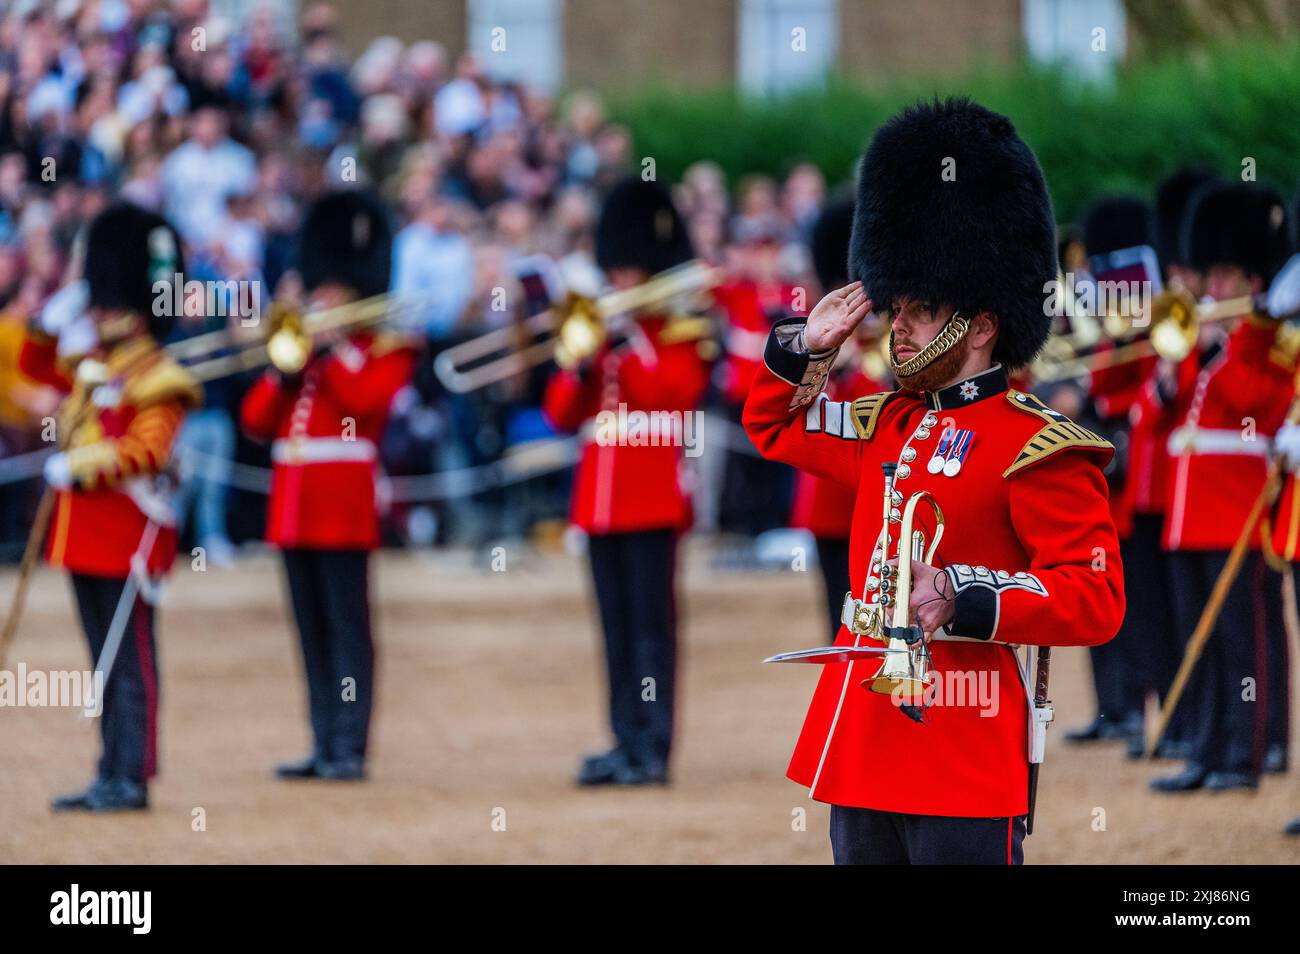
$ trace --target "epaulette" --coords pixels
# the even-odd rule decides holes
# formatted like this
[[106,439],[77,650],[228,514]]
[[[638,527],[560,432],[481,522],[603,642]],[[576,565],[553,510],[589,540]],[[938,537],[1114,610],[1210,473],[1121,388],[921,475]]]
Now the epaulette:
[[1114,450],[1111,443],[1093,432],[1075,423],[1063,414],[1048,407],[1033,395],[1012,389],[1006,395],[1008,403],[1019,410],[1037,416],[1046,422],[1024,445],[1013,462],[1003,473],[1004,479],[1061,451],[1071,448],[1081,448],[1095,450]]
[[873,393],[856,399],[852,402],[852,420],[860,438],[864,440],[872,438],[880,413],[888,402],[898,393],[894,391]]
[[137,408],[143,408],[177,398],[190,407],[196,407],[202,404],[202,387],[194,376],[168,355],[159,352],[158,357],[136,373],[128,375],[123,387],[123,398],[126,403]]

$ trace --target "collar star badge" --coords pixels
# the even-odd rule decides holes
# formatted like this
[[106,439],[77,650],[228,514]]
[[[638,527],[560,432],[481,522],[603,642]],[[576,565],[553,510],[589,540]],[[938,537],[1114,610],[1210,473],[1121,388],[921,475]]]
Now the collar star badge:
[[978,395],[979,391],[978,385],[973,381],[969,380],[962,383],[959,387],[960,396],[967,401],[973,400]]

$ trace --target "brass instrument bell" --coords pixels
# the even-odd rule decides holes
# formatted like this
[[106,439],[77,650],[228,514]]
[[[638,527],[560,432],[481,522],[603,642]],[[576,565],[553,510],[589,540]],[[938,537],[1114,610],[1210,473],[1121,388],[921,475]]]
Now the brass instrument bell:
[[269,310],[267,318],[269,332],[266,342],[267,358],[280,372],[290,375],[299,373],[304,369],[312,354],[312,339],[305,326],[301,312],[282,303],[274,303]]

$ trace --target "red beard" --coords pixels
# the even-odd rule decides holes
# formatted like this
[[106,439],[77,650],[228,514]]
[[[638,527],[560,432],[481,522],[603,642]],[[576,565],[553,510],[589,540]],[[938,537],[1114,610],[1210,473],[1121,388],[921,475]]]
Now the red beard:
[[936,390],[953,380],[959,372],[968,357],[970,349],[968,335],[963,335],[955,344],[932,360],[923,368],[911,375],[903,376],[897,374],[897,366],[894,370],[899,386],[905,389],[918,392]]

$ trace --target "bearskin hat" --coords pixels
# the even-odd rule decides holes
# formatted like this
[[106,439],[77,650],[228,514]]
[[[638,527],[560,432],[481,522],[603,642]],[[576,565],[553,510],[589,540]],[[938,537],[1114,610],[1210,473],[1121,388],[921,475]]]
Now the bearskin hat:
[[305,289],[309,292],[328,282],[336,282],[350,289],[363,299],[387,292],[390,282],[392,247],[392,230],[387,212],[376,196],[362,190],[341,190],[329,192],[317,199],[306,213],[299,238],[299,268]]
[[1038,353],[1051,328],[1044,300],[1057,271],[1054,218],[1042,171],[1032,151],[1019,137],[1010,120],[962,97],[912,105],[878,128],[861,162],[857,206],[850,252],[850,277],[863,281],[867,294],[883,309],[906,296],[953,307],[971,316],[982,309],[995,313],[1000,322],[993,358],[1012,368],[1025,365]]
[[[83,275],[87,285],[89,307],[129,311],[146,318],[150,334],[160,341],[169,333],[174,315],[174,285],[184,268],[180,238],[174,227],[160,215],[128,202],[118,202],[103,210],[90,224],[85,239]],[[161,281],[167,286],[155,290]]]
[[854,213],[854,204],[850,196],[829,201],[823,208],[812,228],[810,236],[810,252],[815,273],[824,293],[848,284],[848,260]]
[[1085,211],[1082,224],[1082,239],[1086,253],[1090,256],[1151,244],[1153,240],[1153,223],[1151,207],[1141,199],[1129,196],[1109,196],[1095,200]]
[[1155,198],[1155,239],[1157,255],[1163,268],[1167,268],[1171,265],[1185,265],[1187,261],[1186,250],[1181,247],[1184,220],[1191,196],[1204,186],[1219,181],[1219,176],[1207,167],[1192,166],[1180,168],[1162,180],[1157,186]]
[[1215,265],[1236,265],[1248,274],[1260,276],[1267,285],[1288,258],[1289,244],[1285,206],[1281,194],[1269,187],[1252,183],[1221,183],[1204,186],[1192,198],[1185,222],[1184,246],[1191,266],[1202,272]]
[[684,222],[678,213],[668,192],[658,184],[634,176],[617,183],[606,198],[595,230],[595,255],[597,264],[605,271],[622,267],[639,268],[652,275],[688,261],[694,257],[691,241]]

